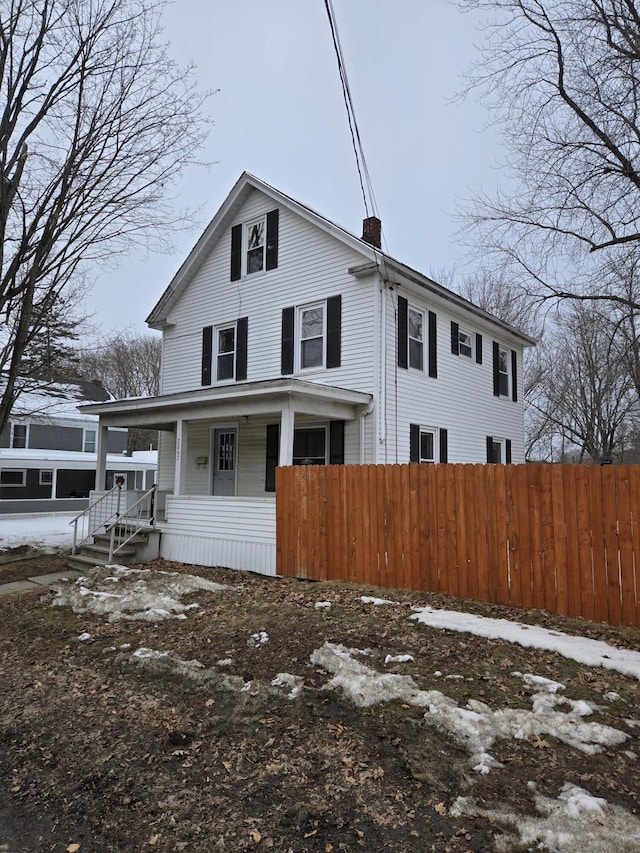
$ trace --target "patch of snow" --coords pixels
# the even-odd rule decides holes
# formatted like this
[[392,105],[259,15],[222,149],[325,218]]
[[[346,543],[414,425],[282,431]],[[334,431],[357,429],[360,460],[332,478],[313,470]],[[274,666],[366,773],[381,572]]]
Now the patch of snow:
[[544,692],[555,693],[565,690],[565,685],[546,678],[529,673],[521,673],[517,671],[511,672],[512,676],[522,678],[526,687],[534,687],[538,688],[539,692]]
[[384,661],[385,664],[394,663],[401,663],[410,662],[415,660],[414,656],[407,654],[392,655],[386,654]]
[[8,517],[0,518],[0,551],[24,545],[28,545],[48,553],[70,550],[73,544],[73,528],[70,524],[76,514],[21,517]]
[[562,788],[556,800],[536,794],[535,801],[539,816],[523,815],[505,810],[485,809],[471,798],[458,798],[451,807],[450,814],[455,817],[485,817],[508,831],[495,839],[495,850],[507,853],[517,844],[554,853],[610,853],[614,850],[618,853],[636,853],[640,848],[640,822],[636,816],[619,806],[610,804],[604,799],[592,796],[588,791],[567,783]]
[[621,700],[621,696],[618,693],[611,691],[604,694],[602,697],[610,702],[613,702]]
[[393,601],[385,599],[373,597],[374,596],[361,596],[359,599],[362,603],[369,604],[376,606],[389,605],[395,605],[398,603]]
[[78,636],[77,640],[81,642],[85,642],[91,640],[92,638],[91,634],[87,632],[83,632]]
[[[179,599],[184,595],[203,590],[215,592],[239,588],[219,584],[197,576],[179,573],[161,572],[112,565],[108,567],[94,567],[83,577],[76,580],[63,580],[51,586],[54,595],[51,605],[71,607],[74,613],[89,613],[106,616],[109,622],[124,620],[135,620],[151,622],[158,622],[170,619],[186,619],[186,613],[199,606],[193,603],[184,606]],[[118,593],[110,592],[106,587],[113,589],[113,578],[119,579]]]
[[[623,743],[629,737],[626,733],[598,723],[585,723],[582,718],[586,712],[591,713],[591,707],[585,702],[557,695],[560,684],[533,676],[527,679],[520,674],[527,688],[533,691],[532,710],[506,708],[493,711],[486,703],[471,698],[465,707],[459,707],[455,701],[438,690],[422,691],[410,676],[379,673],[354,658],[361,651],[327,642],[312,653],[311,662],[333,674],[325,689],[340,689],[356,706],[364,707],[397,699],[414,706],[428,708],[424,718],[427,723],[447,732],[470,753],[472,766],[479,772],[487,773],[494,764],[489,752],[497,738],[527,739],[550,735],[587,754],[599,753],[606,747]],[[560,706],[568,706],[568,711],[556,710]]]
[[254,646],[259,646],[265,644],[269,641],[269,637],[266,631],[260,631],[259,632],[253,633],[249,639],[248,644]]
[[282,687],[289,690],[288,698],[293,699],[297,697],[303,688],[304,678],[300,676],[296,676],[288,673],[278,673],[275,678],[271,681],[271,686]]
[[332,602],[328,601],[317,601],[319,602],[315,602],[314,607],[316,609],[320,609],[331,608],[332,604]]
[[229,658],[225,658],[227,659],[221,659],[216,661],[216,666],[222,667],[231,666],[233,663],[233,659]]
[[640,652],[613,647],[606,643],[583,637],[564,634],[541,627],[503,620],[444,610],[437,610],[430,607],[414,607],[415,612],[410,618],[430,627],[468,633],[488,639],[500,639],[515,643],[527,648],[536,648],[551,651],[589,666],[598,666],[640,679]]

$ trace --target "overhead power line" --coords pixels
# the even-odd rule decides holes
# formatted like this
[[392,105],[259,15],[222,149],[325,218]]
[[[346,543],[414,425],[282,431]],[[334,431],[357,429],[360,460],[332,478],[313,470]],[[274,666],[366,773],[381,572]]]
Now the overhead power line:
[[338,65],[344,99],[360,183],[366,215],[369,216],[369,207],[374,216],[378,217],[377,206],[362,144],[346,70],[345,62],[336,21],[332,0],[324,0],[331,30],[334,48]]

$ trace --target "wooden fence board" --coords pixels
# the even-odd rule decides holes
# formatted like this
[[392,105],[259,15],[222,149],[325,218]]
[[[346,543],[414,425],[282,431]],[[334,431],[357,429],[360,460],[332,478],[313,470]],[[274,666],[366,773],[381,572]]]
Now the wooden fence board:
[[637,566],[640,555],[640,466],[606,466],[415,465],[345,466],[277,468],[276,497],[277,570],[281,574],[441,592],[446,594],[526,607],[543,607],[552,612],[629,625],[640,625]]

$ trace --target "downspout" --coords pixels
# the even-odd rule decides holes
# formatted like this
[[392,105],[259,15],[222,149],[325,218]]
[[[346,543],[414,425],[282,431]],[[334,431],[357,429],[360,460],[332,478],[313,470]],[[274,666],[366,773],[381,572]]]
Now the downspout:
[[360,412],[359,416],[360,438],[360,463],[361,465],[365,464],[365,443],[364,445],[365,437],[365,417],[371,414],[374,408],[374,400],[372,399],[363,411]]

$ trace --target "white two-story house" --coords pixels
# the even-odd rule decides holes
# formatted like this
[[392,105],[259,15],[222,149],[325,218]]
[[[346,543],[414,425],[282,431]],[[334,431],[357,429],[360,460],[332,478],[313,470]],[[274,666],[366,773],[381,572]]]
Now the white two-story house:
[[523,462],[522,352],[535,341],[420,273],[387,256],[380,248],[380,221],[373,217],[364,221],[362,238],[350,233],[248,173],[243,174],[147,318],[148,325],[163,332],[161,396],[101,403],[88,408],[99,417],[97,482],[103,481],[107,427],[121,426],[159,429],[158,487],[163,499],[160,554],[168,559],[250,569],[270,573],[275,571],[275,469],[277,465],[479,462]]

